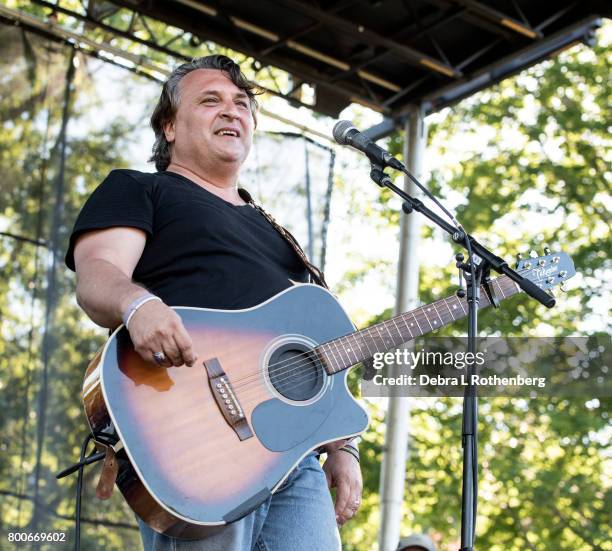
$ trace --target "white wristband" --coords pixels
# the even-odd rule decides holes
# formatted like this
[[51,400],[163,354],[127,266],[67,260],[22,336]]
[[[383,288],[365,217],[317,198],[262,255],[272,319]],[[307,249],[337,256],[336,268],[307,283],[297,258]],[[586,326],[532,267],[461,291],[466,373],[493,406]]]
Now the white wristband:
[[128,307],[123,315],[123,319],[125,327],[129,330],[129,323],[131,319],[138,309],[146,303],[152,301],[156,300],[162,302],[161,298],[158,297],[150,293],[145,293],[147,294],[142,295],[133,301]]

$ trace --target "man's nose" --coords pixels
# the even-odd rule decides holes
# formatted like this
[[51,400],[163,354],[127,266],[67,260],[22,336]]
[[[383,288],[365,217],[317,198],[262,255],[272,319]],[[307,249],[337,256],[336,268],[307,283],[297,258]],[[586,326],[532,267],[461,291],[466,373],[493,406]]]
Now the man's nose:
[[238,109],[234,102],[233,101],[229,102],[225,102],[222,107],[221,116],[228,118],[234,119],[239,118],[239,114]]

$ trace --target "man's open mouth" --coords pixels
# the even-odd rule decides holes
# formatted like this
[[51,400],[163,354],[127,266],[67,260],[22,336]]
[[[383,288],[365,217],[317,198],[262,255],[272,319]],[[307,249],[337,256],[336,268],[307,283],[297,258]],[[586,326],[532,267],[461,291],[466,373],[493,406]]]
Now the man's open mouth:
[[216,135],[226,136],[239,137],[239,134],[240,135],[238,131],[233,129],[221,129],[215,132]]

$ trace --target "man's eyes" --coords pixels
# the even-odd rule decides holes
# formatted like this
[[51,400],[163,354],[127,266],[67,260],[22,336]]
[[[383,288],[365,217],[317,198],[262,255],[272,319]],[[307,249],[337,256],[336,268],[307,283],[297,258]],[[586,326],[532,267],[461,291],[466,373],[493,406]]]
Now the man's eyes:
[[[213,96],[211,97],[203,98],[201,102],[202,103],[214,104],[219,102],[219,98]],[[240,107],[248,109],[249,105],[248,101],[240,99],[235,101],[236,105],[240,106]]]

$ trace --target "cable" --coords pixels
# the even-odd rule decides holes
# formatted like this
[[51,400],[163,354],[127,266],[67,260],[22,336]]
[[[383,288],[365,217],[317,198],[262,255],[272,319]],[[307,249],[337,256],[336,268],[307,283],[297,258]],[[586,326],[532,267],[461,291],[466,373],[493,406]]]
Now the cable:
[[80,537],[81,503],[82,484],[83,480],[84,466],[83,462],[85,458],[86,449],[90,441],[94,437],[93,433],[89,433],[86,437],[82,444],[79,462],[77,484],[76,489],[77,495],[76,495],[75,518],[75,551],[80,551]]
[[409,177],[412,182],[430,199],[447,215],[455,227],[460,230],[467,235],[461,224],[458,222],[454,215],[447,210],[444,206],[425,186],[420,183],[418,179],[414,176],[405,168],[402,171],[405,175]]
[[56,475],[56,479],[60,479],[73,473],[78,470],[76,490],[75,519],[75,551],[80,551],[80,536],[81,514],[82,488],[84,471],[85,466],[101,460],[105,458],[107,452],[93,452],[87,457],[85,457],[90,440],[95,439],[110,446],[116,444],[119,440],[116,435],[101,431],[89,432],[83,442],[81,448],[79,460],[77,463],[65,469]]

